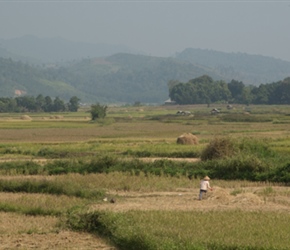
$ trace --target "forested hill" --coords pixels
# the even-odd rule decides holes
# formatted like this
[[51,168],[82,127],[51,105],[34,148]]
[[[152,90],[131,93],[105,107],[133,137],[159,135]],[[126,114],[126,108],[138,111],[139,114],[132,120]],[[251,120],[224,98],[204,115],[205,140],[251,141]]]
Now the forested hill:
[[251,84],[256,86],[265,83],[272,83],[290,76],[290,62],[270,57],[258,55],[251,55],[244,53],[228,53],[211,50],[208,50],[189,48],[177,54],[175,58],[196,64],[205,66],[213,69],[217,74],[221,75],[222,79],[228,82],[233,79],[241,81],[247,85]]
[[85,97],[84,93],[75,88],[69,83],[61,81],[57,77],[57,70],[53,69],[42,69],[37,67],[33,67],[27,64],[20,61],[17,62],[9,59],[0,58],[0,97],[14,97],[23,95],[36,96],[39,94],[42,94],[46,96],[59,97],[66,100],[73,96],[78,96]]
[[[107,104],[116,103],[131,104],[135,102],[161,104],[168,99],[169,93],[168,82],[172,80],[179,82],[187,82],[192,79],[205,75],[209,76],[216,81],[221,80],[229,82],[233,79],[241,81],[246,85],[252,83],[257,86],[261,84],[271,83],[282,80],[290,76],[290,62],[275,59],[266,57],[243,55],[229,55],[221,54],[220,58],[213,56],[207,59],[206,54],[192,57],[191,50],[180,53],[176,58],[170,58],[156,57],[123,53],[119,53],[108,57],[76,60],[61,66],[57,64],[44,64],[35,66],[10,59],[0,58],[0,97],[14,97],[20,94],[25,95],[36,96],[40,94],[44,96],[59,97],[67,102],[71,96],[76,96],[81,99],[81,102],[92,103],[97,102]],[[270,79],[263,81],[260,79]]]
[[162,103],[168,98],[169,94],[167,83],[171,80],[187,81],[200,75],[209,74],[215,79],[219,79],[219,76],[205,67],[196,66],[192,63],[184,62],[170,58],[163,58],[128,54],[116,54],[112,56],[104,58],[86,59],[72,63],[68,66],[64,67],[58,67],[51,64],[49,68],[37,67],[33,67],[20,62],[15,62],[10,59],[0,59],[0,80],[1,96],[14,96],[16,90],[20,90],[23,94],[36,96],[37,94],[56,96],[66,100],[75,95],[80,98],[82,102],[86,102],[93,103],[97,102],[104,103],[132,103],[136,102],[149,103]]
[[[87,93],[96,93],[96,95],[101,96],[105,102],[115,102],[132,103],[138,101],[145,103],[162,103],[168,98],[169,94],[167,83],[171,80],[179,79],[183,81],[205,74],[213,75],[213,78],[219,78],[219,76],[213,73],[211,70],[204,67],[199,67],[187,62],[180,62],[176,59],[145,56],[141,55],[123,54],[116,54],[102,60],[98,59],[92,60],[85,60],[80,63],[73,66],[68,69],[72,75],[82,67],[82,72],[87,71],[91,72],[90,76],[86,75],[87,78],[82,83],[82,89],[86,89]],[[82,82],[76,81],[73,85],[77,87]]]

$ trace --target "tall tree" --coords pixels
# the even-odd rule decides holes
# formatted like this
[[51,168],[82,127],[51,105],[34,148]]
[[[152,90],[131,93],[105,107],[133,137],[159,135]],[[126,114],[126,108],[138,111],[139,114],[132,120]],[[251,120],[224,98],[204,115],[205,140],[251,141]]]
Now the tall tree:
[[233,80],[229,83],[228,84],[228,89],[230,90],[232,98],[233,98],[232,102],[240,102],[242,101],[242,97],[245,86],[243,82],[235,80]]
[[37,111],[44,111],[45,107],[45,102],[46,104],[44,96],[41,94],[40,94],[36,97],[35,102],[36,100],[36,107]]
[[50,96],[46,96],[45,99],[45,103],[44,110],[45,112],[49,112],[53,111],[53,102]]
[[77,111],[79,107],[79,103],[80,99],[78,97],[74,96],[72,97],[71,97],[69,101],[68,106],[69,111],[73,112],[77,112]]
[[65,111],[66,109],[66,107],[63,101],[58,97],[56,97],[53,102],[53,111],[57,112],[61,111]]

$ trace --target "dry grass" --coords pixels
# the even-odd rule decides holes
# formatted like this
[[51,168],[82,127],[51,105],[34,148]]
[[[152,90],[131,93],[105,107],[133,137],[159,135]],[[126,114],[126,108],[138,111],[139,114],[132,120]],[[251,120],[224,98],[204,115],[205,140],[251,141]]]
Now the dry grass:
[[[141,211],[188,212],[196,213],[201,211],[211,213],[237,211],[257,211],[261,213],[267,212],[288,213],[290,206],[290,198],[288,188],[281,186],[275,186],[268,183],[257,183],[245,181],[227,181],[211,180],[214,191],[208,193],[207,197],[202,201],[197,200],[199,189],[199,180],[190,180],[184,177],[175,178],[169,177],[146,176],[142,174],[138,176],[133,176],[129,174],[112,173],[108,174],[94,174],[86,175],[72,174],[61,176],[11,176],[2,178],[14,180],[33,179],[46,179],[50,181],[65,183],[75,183],[82,188],[99,189],[107,189],[107,201],[96,201],[90,204],[90,210],[101,210],[118,212]],[[69,232],[62,228],[57,218],[49,216],[26,216],[13,213],[0,213],[0,219],[2,228],[0,231],[1,249],[11,249],[15,248],[22,249],[36,248],[44,249],[113,249],[103,241],[91,235]],[[38,206],[49,209],[53,208],[58,209],[62,207],[67,210],[70,206],[85,204],[82,200],[71,197],[40,194],[6,193],[0,193],[0,203],[9,203],[14,205],[31,207]],[[110,198],[114,198],[115,203],[110,203]]]
[[46,211],[54,211],[60,213],[64,213],[70,208],[74,206],[85,204],[88,203],[84,200],[79,198],[74,197],[70,197],[63,195],[55,196],[57,195],[40,194],[18,193],[1,193],[0,200],[0,204],[8,204],[21,209],[35,209],[40,208]]
[[59,229],[58,225],[59,221],[58,218],[54,217],[46,216],[24,216],[19,214],[13,213],[9,213],[8,217],[7,214],[8,213],[0,212],[0,235],[6,234],[10,234],[33,233],[54,233],[58,231]]
[[[97,204],[92,205],[91,209],[104,210],[110,210],[118,212],[122,211],[137,210],[148,211],[148,210],[171,211],[237,211],[256,211],[265,212],[269,211],[276,212],[287,212],[290,208],[290,198],[288,197],[277,194],[275,199],[269,199],[262,195],[257,193],[263,189],[262,187],[253,190],[245,189],[242,193],[235,195],[231,194],[232,189],[226,189],[218,187],[215,187],[213,191],[208,193],[204,200],[198,202],[198,195],[199,191],[198,188],[184,189],[176,189],[175,191],[167,192],[148,192],[112,191],[108,196],[108,200]],[[113,197],[116,201],[113,205],[108,201]],[[280,203],[282,198],[285,203]]]
[[98,237],[85,233],[81,233],[68,231],[59,227],[59,223],[58,219],[54,217],[30,216],[26,216],[17,214],[0,212],[0,249],[55,249],[59,250],[66,249],[107,250],[115,248],[109,246],[105,241]]
[[194,135],[190,133],[185,133],[183,134],[177,138],[177,144],[190,145],[194,145],[198,144],[198,140],[197,136]]

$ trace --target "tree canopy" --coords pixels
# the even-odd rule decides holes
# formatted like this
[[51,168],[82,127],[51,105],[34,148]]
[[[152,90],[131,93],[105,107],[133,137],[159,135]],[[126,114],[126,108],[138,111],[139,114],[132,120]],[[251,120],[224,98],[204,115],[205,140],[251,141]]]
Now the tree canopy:
[[69,103],[65,103],[65,102],[57,96],[54,100],[49,96],[44,97],[43,95],[39,94],[36,98],[33,96],[24,96],[12,98],[13,97],[0,97],[0,112],[58,112],[67,111],[76,112],[79,107],[79,103],[80,99],[75,96],[70,99]]
[[171,81],[168,85],[169,87],[169,95],[172,101],[174,101],[178,104],[207,104],[219,102],[249,104],[290,104],[290,77],[286,78],[282,81],[266,84],[261,84],[259,87],[250,85],[246,86],[241,81],[233,80],[231,82],[227,83],[221,80],[219,81],[214,81],[211,77],[204,75],[197,78],[192,79],[185,83]]

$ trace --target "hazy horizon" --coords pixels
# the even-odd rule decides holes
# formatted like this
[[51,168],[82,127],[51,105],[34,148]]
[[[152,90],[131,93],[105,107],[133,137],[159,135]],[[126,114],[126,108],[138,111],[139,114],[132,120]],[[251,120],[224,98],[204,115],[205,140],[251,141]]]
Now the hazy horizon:
[[86,1],[43,1],[39,0],[27,1],[0,0],[0,39],[9,39],[29,35],[45,38],[61,37],[76,42],[115,44],[123,45],[141,53],[154,56],[170,56],[187,48],[194,48],[214,50],[228,52],[264,55],[290,61],[290,34],[289,30],[290,18],[290,1],[251,1],[135,1],[100,1],[96,0]]

